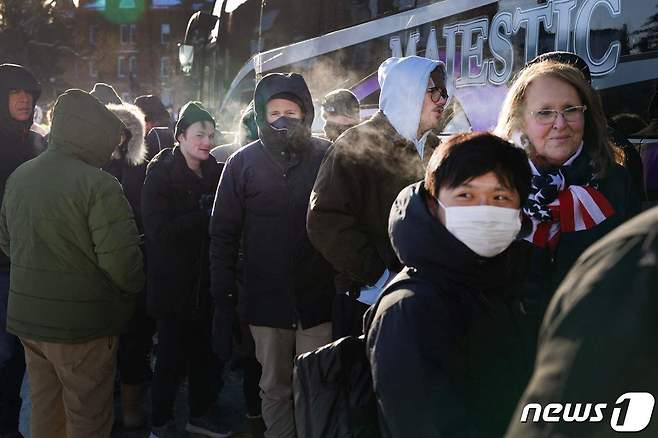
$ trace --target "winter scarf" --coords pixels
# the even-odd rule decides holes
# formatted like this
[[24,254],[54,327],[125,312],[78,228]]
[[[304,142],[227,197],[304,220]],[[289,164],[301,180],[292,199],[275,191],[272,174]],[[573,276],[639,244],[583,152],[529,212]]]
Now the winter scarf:
[[555,250],[561,232],[570,232],[586,230],[592,228],[614,214],[614,210],[609,201],[597,190],[598,186],[593,166],[581,144],[573,157],[559,167],[543,168],[540,172],[531,160],[530,164],[533,174],[531,192],[523,207],[524,213],[531,219],[533,226],[530,234],[524,238],[542,249],[548,246],[551,251]]

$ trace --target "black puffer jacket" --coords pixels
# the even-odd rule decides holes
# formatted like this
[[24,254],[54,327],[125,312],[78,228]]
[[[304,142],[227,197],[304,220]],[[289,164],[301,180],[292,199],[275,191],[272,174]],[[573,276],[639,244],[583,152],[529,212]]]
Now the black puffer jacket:
[[[632,421],[627,402],[617,404],[617,399],[628,392],[648,392],[655,397],[658,392],[658,344],[655,337],[658,332],[658,222],[658,206],[622,225],[592,246],[580,257],[555,294],[542,325],[535,372],[511,420],[507,436],[511,438],[568,437],[591,438],[619,437],[626,434],[614,432],[611,426],[613,410],[617,409],[625,413],[617,419],[629,425],[644,419],[641,406],[636,406]],[[581,416],[585,408],[584,403],[606,403],[601,421],[564,422],[520,421],[524,406],[529,403],[538,403],[544,408],[550,403],[572,403],[572,412],[575,403],[582,403]],[[658,437],[658,424],[655,407],[651,421],[644,430],[626,435],[636,437]],[[590,417],[596,416],[592,407]],[[530,410],[531,418],[537,410]],[[562,417],[563,411],[555,416]]]
[[401,265],[390,244],[387,229],[390,209],[396,197],[403,188],[423,178],[427,161],[438,144],[438,137],[429,134],[425,148],[424,160],[421,160],[414,145],[400,136],[382,112],[378,112],[369,120],[348,130],[334,143],[322,165],[313,189],[311,205],[308,214],[308,233],[313,244],[340,273],[336,281],[337,292],[342,293],[359,288],[367,284],[374,284],[386,268],[399,272]]
[[221,170],[213,157],[202,162],[202,179],[189,169],[179,147],[164,149],[149,162],[142,192],[142,210],[147,252],[149,259],[147,270],[147,309],[150,315],[157,319],[175,316],[185,318],[209,318],[213,312],[209,297],[208,254],[208,212],[201,209],[200,200],[203,196],[210,197],[215,193]]
[[244,147],[230,157],[227,163],[218,189],[210,227],[211,241],[210,249],[213,293],[219,301],[234,289],[236,281],[236,264],[241,241],[244,253],[243,283],[249,324],[288,329],[295,329],[301,320],[302,328],[309,328],[331,320],[333,295],[333,269],[310,244],[306,231],[306,216],[311,190],[322,160],[329,145],[328,141],[309,136],[314,113],[310,93],[302,77],[295,74],[272,74],[262,79],[255,91],[257,122],[261,133],[272,129],[265,120],[265,104],[271,97],[281,93],[291,94],[302,103],[305,116],[303,123],[309,130],[307,143],[298,150],[292,150],[285,144],[273,144],[265,140],[259,140]]
[[516,404],[531,372],[531,361],[521,328],[522,315],[518,298],[512,293],[523,269],[514,244],[498,256],[491,258],[480,257],[453,236],[426,208],[423,184],[419,183],[402,190],[392,209],[389,230],[395,251],[407,268],[396,278],[366,315],[367,351],[371,365],[375,392],[377,396],[381,431],[384,437],[502,437]]
[[[34,112],[34,108],[41,92],[41,87],[33,75],[27,70],[21,66],[10,64],[1,64],[0,69],[0,204],[1,204],[7,179],[16,168],[26,161],[37,156],[43,149],[44,138],[30,129]],[[32,115],[24,122],[15,121],[9,114],[9,90],[20,89],[29,92],[33,98]],[[0,250],[0,271],[9,271],[9,260],[4,253]]]

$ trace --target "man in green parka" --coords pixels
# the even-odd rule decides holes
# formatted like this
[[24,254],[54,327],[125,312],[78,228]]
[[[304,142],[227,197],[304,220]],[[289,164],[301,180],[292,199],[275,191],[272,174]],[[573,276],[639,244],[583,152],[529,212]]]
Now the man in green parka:
[[0,213],[0,248],[9,256],[12,265],[8,307],[7,330],[19,337],[24,346],[32,400],[31,437],[108,437],[113,423],[113,384],[118,336],[133,312],[135,301],[144,283],[143,266],[138,233],[130,207],[117,180],[101,169],[125,135],[125,125],[97,99],[82,90],[68,90],[59,97],[55,106],[48,149],[40,156],[21,165],[8,180]]

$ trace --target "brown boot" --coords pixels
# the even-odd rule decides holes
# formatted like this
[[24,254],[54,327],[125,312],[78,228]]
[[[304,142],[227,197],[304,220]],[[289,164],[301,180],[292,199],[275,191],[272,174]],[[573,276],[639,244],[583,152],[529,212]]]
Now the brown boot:
[[261,416],[251,416],[247,415],[246,420],[249,432],[252,438],[264,438],[264,434],[266,427],[264,422]]
[[123,419],[123,423],[124,427],[129,429],[142,427],[145,422],[141,411],[142,391],[141,385],[130,385],[122,384],[121,389],[122,397]]

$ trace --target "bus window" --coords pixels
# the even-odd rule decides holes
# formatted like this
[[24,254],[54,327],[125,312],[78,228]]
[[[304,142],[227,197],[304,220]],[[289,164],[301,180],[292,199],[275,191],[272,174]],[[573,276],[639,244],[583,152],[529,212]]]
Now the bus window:
[[218,115],[218,126],[223,130],[231,131],[235,130],[239,122],[241,112],[249,103],[253,98],[256,81],[255,73],[252,69],[234,88],[232,88],[226,96],[224,102]]
[[[638,9],[630,8],[625,16],[625,22],[622,28],[617,30],[617,36],[621,42],[621,54],[617,70],[624,70],[623,74],[618,73],[612,78],[605,78],[594,83],[599,87],[605,111],[609,119],[614,120],[626,130],[625,135],[633,136],[630,131],[633,125],[627,122],[632,119],[644,121],[648,126],[642,128],[643,136],[650,135],[658,138],[658,130],[652,126],[658,127],[658,120],[652,125],[652,119],[658,118],[658,114],[651,114],[652,100],[656,94],[656,85],[658,73],[655,69],[655,60],[658,56],[658,4],[653,0],[651,8]],[[605,17],[595,13],[593,17],[594,24],[603,27],[605,23]],[[602,50],[595,43],[593,49],[596,56],[601,56]]]

